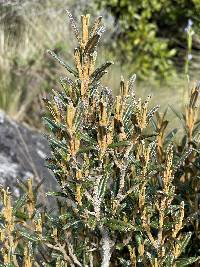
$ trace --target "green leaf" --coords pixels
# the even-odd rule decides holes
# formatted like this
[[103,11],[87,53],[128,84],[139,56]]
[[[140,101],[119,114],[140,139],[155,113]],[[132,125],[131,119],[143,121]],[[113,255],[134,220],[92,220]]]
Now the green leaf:
[[19,209],[26,204],[26,203],[28,199],[28,195],[26,194],[23,195],[23,196],[18,199],[15,203],[14,207],[13,208],[13,212],[15,215],[18,210]]
[[108,147],[110,148],[114,148],[123,146],[127,146],[131,144],[131,142],[129,141],[118,141],[120,142],[110,144]]
[[97,146],[87,146],[80,148],[78,152],[78,154],[85,153],[91,150],[98,150]]
[[169,106],[174,113],[179,119],[182,125],[186,132],[187,132],[187,130],[185,126],[182,113],[180,113],[173,108],[173,106],[169,105]]
[[130,267],[131,266],[131,262],[128,260],[126,260],[122,258],[118,258],[120,262],[121,265],[119,266],[126,267]]
[[104,196],[106,190],[109,177],[108,173],[107,175],[104,176],[100,182],[100,184],[98,190],[99,196],[102,197]]
[[73,226],[79,226],[77,225],[81,223],[80,219],[79,221],[78,219],[77,221],[69,223],[66,224],[63,228],[63,230],[65,230],[72,227]]
[[78,77],[78,75],[77,71],[74,70],[60,58],[51,50],[47,50],[48,53],[54,58],[63,66],[71,73],[76,77]]
[[43,183],[44,185],[45,178],[43,178],[36,186],[33,191],[35,195],[37,193],[39,189],[42,185]]
[[103,76],[104,75],[108,72],[106,71],[101,71],[103,72],[99,72],[93,79],[91,83],[92,84],[98,82]]
[[21,219],[26,221],[27,219],[28,221],[29,217],[27,213],[19,211],[16,211],[15,214],[16,217],[21,220]]
[[61,141],[59,141],[53,138],[49,137],[48,140],[49,138],[50,145],[55,145],[57,147],[63,149],[66,153],[67,151],[67,149],[66,144],[65,144]]
[[30,234],[27,232],[23,230],[21,230],[20,233],[22,236],[26,238],[30,241],[34,242],[38,242],[39,240],[39,239],[36,235],[32,234]]
[[167,142],[167,144],[170,143],[178,131],[178,129],[176,128],[174,129],[168,133],[168,134],[165,138],[165,142]]
[[91,145],[96,145],[96,143],[97,143],[95,139],[94,140],[91,136],[90,137],[88,133],[84,132],[81,132],[80,130],[79,135],[80,139],[81,139],[87,142]]
[[181,165],[184,165],[185,160],[187,159],[192,152],[192,149],[190,149],[185,152],[184,153],[178,161],[177,163],[176,161],[176,164],[174,168],[174,172],[175,171],[179,168],[180,168]]
[[57,192],[51,191],[53,192],[47,192],[46,195],[49,196],[63,197],[65,197],[66,199],[67,195],[65,193],[61,192]]
[[154,131],[156,131],[157,133],[158,129],[157,125],[154,119],[152,118],[151,117],[150,121],[152,128],[153,126]]
[[195,262],[199,260],[200,260],[200,257],[191,257],[187,258],[181,258],[176,261],[176,267],[182,267],[190,265]]
[[130,101],[126,107],[125,111],[123,115],[123,120],[124,126],[126,131],[130,132],[130,126],[129,124],[131,120],[131,116],[133,112],[134,108],[133,102],[130,100]]
[[169,56],[172,57],[176,54],[177,50],[176,52],[176,49],[171,49],[168,53]]
[[180,242],[181,252],[183,252],[188,244],[192,236],[192,232],[187,232],[189,233],[186,233],[182,240]]
[[124,243],[119,243],[116,245],[116,249],[120,251],[126,246]]
[[127,222],[125,222],[119,219],[108,219],[105,223],[109,226],[111,230],[115,231],[116,230],[122,232],[128,232],[135,229],[135,228],[136,227],[131,224]]
[[198,122],[195,127],[193,131],[193,135],[198,134],[199,134],[200,128],[200,122]]
[[55,131],[54,130],[59,128],[58,125],[49,118],[47,117],[43,117],[44,123],[47,125],[51,132]]
[[93,35],[88,41],[85,47],[84,54],[92,54],[94,52],[96,48],[100,38],[100,34],[97,33]]
[[169,252],[165,254],[163,261],[163,266],[169,267],[173,266],[174,259],[175,259],[174,255],[170,252]]
[[110,61],[105,63],[100,67],[98,68],[92,73],[91,77],[95,79],[94,80],[100,75],[100,77],[102,73],[105,73],[105,70],[113,64],[114,64],[114,63]]

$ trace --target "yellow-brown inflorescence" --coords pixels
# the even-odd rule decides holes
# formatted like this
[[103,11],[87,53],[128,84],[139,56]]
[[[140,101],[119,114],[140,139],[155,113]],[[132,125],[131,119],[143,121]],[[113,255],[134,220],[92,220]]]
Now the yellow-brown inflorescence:
[[116,97],[115,112],[114,121],[115,129],[115,130],[118,134],[120,142],[121,141],[126,139],[126,135],[124,131],[123,116],[124,110],[124,106],[125,102],[123,96],[118,96]]
[[106,102],[102,99],[102,100],[99,104],[99,121],[97,138],[99,147],[101,152],[101,156],[103,156],[106,150],[113,140],[113,133],[114,121],[112,118],[110,121],[110,115],[108,109],[107,111],[107,106]]
[[141,99],[138,100],[136,107],[136,117],[137,123],[140,129],[142,130],[146,128],[148,124],[147,116],[148,110],[148,106],[151,96],[148,96],[147,100],[142,103]]
[[33,191],[32,179],[28,179],[27,183],[28,187],[27,192],[28,196],[27,209],[29,217],[29,219],[31,219],[33,214],[35,210],[35,199]]
[[185,112],[185,120],[188,133],[189,141],[190,142],[192,141],[193,133],[194,128],[198,118],[198,111],[197,102],[199,94],[199,87],[198,85],[194,85],[191,91],[190,96],[190,100],[188,105],[186,105]]
[[165,131],[169,121],[165,120],[165,113],[161,116],[162,115],[158,113],[160,112],[156,112],[157,124],[157,133],[158,131],[157,140],[157,147],[158,159],[160,162],[161,164],[164,160],[164,147],[165,135]]
[[3,257],[4,263],[5,264],[12,264],[14,259],[13,260],[15,250],[17,246],[18,242],[15,240],[14,239],[14,233],[15,225],[14,220],[13,209],[11,201],[11,195],[8,189],[6,190],[2,189],[2,195],[3,205],[2,214],[4,218],[5,222],[5,228],[0,230],[1,243],[2,242],[3,243],[3,247],[1,249]]
[[9,264],[19,267],[20,266],[16,256],[16,251],[17,247],[22,245],[23,251],[23,267],[32,267],[34,257],[32,251],[32,244],[23,239],[20,233],[21,227],[23,227],[31,233],[37,233],[38,238],[42,239],[42,221],[41,214],[38,214],[36,219],[34,217],[36,210],[36,202],[33,190],[32,178],[27,180],[26,187],[26,193],[24,197],[24,205],[19,207],[18,214],[24,214],[24,217],[21,218],[16,214],[15,207],[13,209],[13,205],[11,195],[8,189],[7,190],[3,189],[1,190],[3,207],[2,208],[2,215],[4,227],[0,228],[0,239],[2,244],[1,247],[0,255],[3,256],[3,262],[6,266]]
[[93,29],[89,35],[89,20],[90,16],[88,14],[86,15],[81,17],[82,19],[82,36],[79,40],[79,48],[76,48],[74,53],[74,57],[79,78],[81,82],[81,96],[82,100],[83,100],[87,99],[88,95],[89,85],[91,81],[91,76],[93,73],[96,59],[96,55],[92,50],[96,47],[94,47],[99,38],[96,32],[100,22],[100,20],[96,21]]
[[73,105],[73,103],[71,103],[67,106],[66,119],[66,126],[68,130],[69,147],[69,151],[72,156],[76,155],[76,154],[78,150],[80,145],[80,141],[76,134],[75,129],[74,120],[76,112],[76,108]]
[[80,171],[79,169],[76,173],[76,178],[78,182],[76,186],[76,195],[75,195],[77,203],[81,206],[82,204],[82,200],[81,185],[81,181],[83,178],[81,169]]
[[32,267],[33,265],[33,255],[31,253],[31,244],[30,242],[25,246],[24,251],[24,267]]

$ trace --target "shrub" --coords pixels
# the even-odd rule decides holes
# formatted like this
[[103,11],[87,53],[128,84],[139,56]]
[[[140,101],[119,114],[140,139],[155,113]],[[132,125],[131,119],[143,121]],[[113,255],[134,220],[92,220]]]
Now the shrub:
[[36,202],[36,188],[32,188],[31,179],[25,187],[25,194],[12,207],[9,192],[3,189],[3,207],[1,215],[1,234],[3,266],[51,266],[155,266],[183,266],[190,265],[198,260],[199,238],[198,212],[199,198],[197,192],[199,188],[199,145],[198,141],[199,127],[196,104],[199,92],[199,84],[195,85],[191,91],[189,102],[185,109],[185,115],[179,116],[186,131],[182,142],[179,146],[173,140],[176,129],[166,135],[167,120],[158,113],[158,106],[149,109],[150,96],[144,101],[135,96],[135,74],[126,83],[122,77],[120,85],[120,94],[114,98],[110,90],[101,86],[100,80],[112,63],[107,62],[95,69],[98,44],[104,29],[101,23],[102,17],[97,18],[92,28],[89,27],[89,15],[82,16],[82,32],[80,33],[71,14],[67,12],[79,46],[74,51],[75,67],[71,67],[52,51],[48,52],[68,71],[70,76],[61,79],[62,91],[53,91],[50,98],[45,100],[49,113],[45,120],[50,130],[49,141],[53,155],[48,161],[48,166],[53,172],[60,186],[60,192],[49,192],[48,195],[57,197],[58,208],[54,212],[43,209]]

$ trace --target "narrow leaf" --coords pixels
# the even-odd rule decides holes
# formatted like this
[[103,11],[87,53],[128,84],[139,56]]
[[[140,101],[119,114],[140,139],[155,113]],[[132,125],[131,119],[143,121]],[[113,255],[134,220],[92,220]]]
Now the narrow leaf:
[[74,70],[66,63],[59,57],[51,50],[47,50],[48,53],[54,58],[63,66],[71,73],[76,77],[78,77],[78,75],[77,71]]

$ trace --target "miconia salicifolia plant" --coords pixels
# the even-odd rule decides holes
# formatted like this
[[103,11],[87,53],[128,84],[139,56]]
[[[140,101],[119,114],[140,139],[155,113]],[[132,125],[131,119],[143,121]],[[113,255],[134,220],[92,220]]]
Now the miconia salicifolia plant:
[[[3,209],[1,213],[1,242],[3,246],[1,251],[3,266],[20,266],[20,262],[27,266],[88,266],[93,267],[124,266],[150,266],[154,267],[185,266],[197,263],[199,259],[199,251],[191,251],[188,247],[199,240],[199,225],[197,215],[199,207],[199,150],[197,110],[196,104],[199,91],[198,83],[192,88],[189,102],[182,117],[178,114],[186,131],[181,145],[177,145],[174,139],[176,128],[166,135],[166,130],[168,122],[163,115],[158,112],[159,106],[149,108],[150,96],[143,100],[137,97],[135,91],[135,73],[127,82],[121,76],[120,94],[114,98],[111,90],[101,84],[101,80],[113,62],[106,62],[96,68],[97,48],[101,37],[105,29],[102,23],[102,17],[98,17],[91,28],[89,15],[81,16],[82,30],[78,29],[70,12],[67,11],[78,45],[73,51],[74,67],[70,66],[52,50],[47,51],[67,70],[68,76],[60,78],[61,90],[55,91],[45,100],[48,111],[45,121],[50,131],[48,138],[51,149],[51,157],[47,160],[48,166],[53,172],[60,187],[59,191],[51,192],[47,194],[57,198],[57,208],[50,210],[37,204],[35,191],[30,180],[25,188],[26,194],[12,206],[9,191],[3,190]],[[188,197],[185,187],[189,182],[191,193]]]
[[[113,97],[111,90],[101,85],[101,77],[107,73],[107,68],[111,66],[112,62],[107,62],[95,69],[95,64],[97,56],[97,47],[104,29],[101,23],[102,17],[97,18],[93,27],[90,27],[90,15],[82,16],[82,32],[78,29],[71,14],[68,12],[73,30],[77,39],[78,45],[74,52],[74,68],[68,65],[52,51],[48,52],[66,68],[71,75],[60,79],[63,90],[59,92],[54,91],[50,99],[45,101],[51,115],[45,119],[51,131],[49,138],[52,151],[52,157],[49,161],[49,166],[53,171],[61,189],[60,194],[66,198],[67,205],[65,211],[71,245],[81,267],[89,264],[93,266],[137,266],[140,262],[145,266],[183,266],[185,260],[189,263],[194,262],[196,258],[183,259],[181,256],[191,236],[191,232],[181,232],[184,226],[185,206],[184,202],[177,199],[175,191],[174,178],[177,171],[176,164],[179,159],[173,144],[170,139],[165,147],[161,135],[163,129],[152,129],[153,118],[159,107],[148,108],[150,96],[144,101],[136,97],[134,88],[136,75],[132,76],[127,83],[121,77],[120,88],[120,95]],[[60,238],[64,235],[66,230],[61,229]],[[187,156],[191,151],[188,147]],[[190,111],[187,116],[192,116]],[[195,123],[189,119],[190,123]]]

